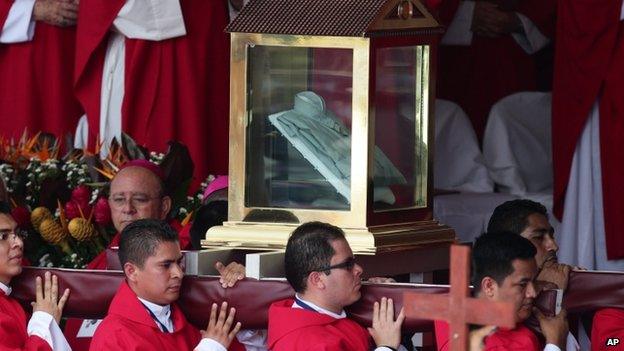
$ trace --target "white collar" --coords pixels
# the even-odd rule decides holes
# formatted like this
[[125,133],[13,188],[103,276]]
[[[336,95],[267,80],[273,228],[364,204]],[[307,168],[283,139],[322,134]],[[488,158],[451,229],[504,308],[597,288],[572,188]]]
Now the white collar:
[[0,290],[1,290],[6,294],[4,295],[9,296],[11,294],[12,290],[12,288],[0,282]]
[[140,302],[141,302],[157,317],[159,321],[164,322],[169,321],[170,319],[171,309],[170,305],[166,305],[164,306],[156,304],[141,298],[137,296]]
[[[320,313],[325,314],[337,319],[341,319],[346,318],[346,313],[343,309],[340,314],[337,314],[331,311],[325,309],[313,303],[302,298],[297,294],[296,293],[296,298],[304,303],[311,308]],[[305,307],[298,305],[296,301],[296,299],[292,306],[292,308],[299,308],[301,309]]]

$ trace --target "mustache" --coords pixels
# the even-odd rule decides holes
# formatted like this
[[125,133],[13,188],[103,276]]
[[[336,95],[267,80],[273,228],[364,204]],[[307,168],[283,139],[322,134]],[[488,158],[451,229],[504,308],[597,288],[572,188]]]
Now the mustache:
[[544,265],[548,263],[558,263],[558,259],[556,251],[552,250],[550,251],[548,251],[548,252],[544,258]]

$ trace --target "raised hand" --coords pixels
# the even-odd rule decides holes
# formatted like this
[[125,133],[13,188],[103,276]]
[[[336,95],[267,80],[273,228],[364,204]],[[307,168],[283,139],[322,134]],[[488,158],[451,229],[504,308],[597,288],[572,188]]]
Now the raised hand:
[[563,264],[558,263],[553,261],[546,261],[538,275],[537,280],[542,281],[550,282],[556,284],[558,288],[564,290],[567,288],[570,270],[571,270],[571,266]]
[[394,309],[393,300],[383,297],[380,302],[374,302],[372,327],[367,329],[378,347],[383,346],[387,346],[396,349],[399,347],[401,338],[401,326],[405,318],[404,310],[402,308],[396,320],[394,320]]
[[211,309],[210,319],[206,330],[200,330],[202,338],[208,338],[217,341],[227,349],[234,338],[241,328],[241,323],[238,322],[232,327],[234,323],[234,317],[236,312],[235,308],[231,308],[228,314],[227,307],[227,302],[222,302],[218,317],[217,314],[218,305],[213,302]]
[[215,262],[215,269],[219,272],[220,276],[220,282],[223,288],[233,287],[238,281],[244,279],[246,273],[245,266],[236,262],[232,262],[225,267],[222,262]]
[[34,312],[39,311],[45,312],[53,316],[57,323],[59,323],[61,318],[63,309],[69,296],[70,290],[66,288],[59,300],[58,295],[58,279],[56,275],[51,275],[51,272],[45,272],[43,284],[41,277],[36,277],[36,301],[31,303]]
[[470,346],[469,351],[481,351],[485,348],[484,341],[485,337],[489,336],[497,327],[492,325],[488,326],[484,326],[478,329],[474,330],[470,332],[469,341]]
[[557,345],[560,349],[564,350],[566,345],[566,341],[569,329],[566,310],[562,309],[556,316],[550,317],[543,314],[538,308],[534,307],[533,312],[539,322],[542,333],[546,339],[546,343]]
[[56,26],[63,27],[72,26],[76,24],[78,16],[78,8],[79,4],[77,0],[36,0],[33,11],[33,16],[36,21],[41,21]]

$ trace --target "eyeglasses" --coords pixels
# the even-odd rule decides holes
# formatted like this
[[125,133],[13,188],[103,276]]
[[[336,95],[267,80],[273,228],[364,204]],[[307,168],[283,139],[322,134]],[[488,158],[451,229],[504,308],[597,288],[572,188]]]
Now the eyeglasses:
[[328,272],[332,270],[333,269],[344,269],[349,271],[353,270],[354,267],[356,263],[355,257],[348,257],[344,262],[324,267],[314,270],[312,271],[323,272]]
[[13,241],[14,241],[18,238],[22,239],[20,240],[25,240],[28,236],[28,232],[20,229],[16,229],[12,230],[4,229],[6,230],[0,230],[0,241],[5,241],[9,239]]
[[133,196],[128,198],[121,196],[114,196],[109,198],[109,202],[112,208],[122,208],[128,204],[129,204],[134,208],[142,208],[148,206],[151,201],[156,199],[160,199],[161,197],[137,196]]

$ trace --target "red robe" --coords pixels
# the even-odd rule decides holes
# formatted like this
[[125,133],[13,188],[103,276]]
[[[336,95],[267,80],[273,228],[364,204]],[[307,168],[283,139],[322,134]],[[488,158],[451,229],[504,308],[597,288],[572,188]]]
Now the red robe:
[[[0,44],[0,105],[0,137],[9,138],[20,138],[26,127],[31,134],[41,131],[50,132],[61,138],[68,132],[73,133],[79,118],[84,113],[73,92],[72,77],[74,67],[75,31],[73,27],[61,28],[37,21],[33,41],[10,44]],[[13,0],[0,0],[0,31],[6,20]]]
[[192,350],[201,341],[201,336],[198,330],[188,322],[181,311],[175,304],[170,305],[172,309],[171,316],[175,330],[171,333],[163,333],[125,281],[120,287],[110,305],[108,314],[96,331],[91,344],[90,350],[127,350],[169,350],[173,351],[184,350]]
[[[537,72],[533,56],[526,53],[510,35],[498,38],[489,38],[473,35],[471,46],[440,45],[439,49],[438,84],[437,97],[450,100],[461,106],[470,118],[478,137],[481,141],[491,106],[502,98],[516,92],[537,90]],[[556,4],[554,0],[526,0],[518,2],[517,11],[531,20],[547,38],[554,33]],[[460,0],[445,0],[440,4],[440,19],[444,25],[450,24],[455,14]]]
[[[122,130],[134,138],[139,144],[147,146],[151,150],[165,151],[168,140],[177,140],[187,145],[195,165],[195,178],[200,181],[210,173],[227,174],[228,156],[229,70],[229,39],[224,30],[228,20],[227,0],[180,0],[187,34],[181,37],[160,41],[126,39],[125,74],[125,93],[122,105]],[[109,31],[116,16],[124,4],[125,0],[84,0],[80,2],[78,23],[75,80],[76,94],[86,111],[89,122],[89,142],[94,142],[99,131],[101,82],[103,66]]]
[[4,292],[0,291],[0,351],[11,351],[24,350],[33,351],[37,350],[42,351],[48,351],[52,350],[48,343],[43,339],[37,336],[28,336],[27,331],[27,319],[26,314],[20,305],[17,301],[4,294]]
[[573,156],[579,139],[586,123],[593,104],[600,95],[600,140],[603,200],[607,257],[611,259],[624,258],[624,237],[621,233],[621,229],[624,225],[624,203],[620,200],[624,195],[624,162],[624,146],[620,139],[624,132],[624,78],[624,27],[620,21],[621,1],[607,0],[562,0],[559,4],[552,109],[554,188],[554,212],[561,219]]
[[[610,308],[600,310],[594,315],[591,334],[591,345],[592,351],[604,351],[611,350],[613,351],[624,350],[624,310],[611,308]],[[617,345],[607,345],[608,339],[613,339],[616,338],[620,341]]]
[[[493,334],[485,338],[484,345],[485,343],[484,351],[542,351],[544,346],[540,342],[535,334],[522,324],[513,329],[499,329]],[[435,333],[438,351],[445,351],[449,350],[449,327],[447,323],[442,321],[435,321]]]
[[[172,310],[171,316],[175,330],[171,333],[164,333],[160,329],[125,281],[124,281],[117,292],[111,303],[107,316],[98,327],[91,343],[90,350],[98,351],[105,350],[120,350],[129,351],[134,350],[138,351],[149,350],[176,351],[193,350],[202,338],[199,330],[188,322],[180,309],[175,303],[171,305]],[[243,346],[234,341],[228,350],[245,350]]]
[[[64,330],[64,333],[73,351],[85,351],[89,349],[92,338],[88,337],[77,337],[77,334],[85,320],[73,318],[69,318],[66,323]],[[169,222],[173,228],[180,233],[180,247],[183,249],[190,245],[190,223],[183,227],[176,221]],[[97,269],[104,270],[108,269],[108,265],[106,251],[103,251],[97,256],[87,265],[87,269]],[[120,235],[118,232],[110,242],[108,248],[114,247],[119,245]]]
[[300,351],[304,350],[341,351],[345,350],[356,351],[370,351],[370,338],[368,332],[362,326],[347,318],[337,319],[327,315],[311,311],[291,307],[294,301],[290,298],[271,304],[269,311],[268,336],[268,349],[275,351]]

